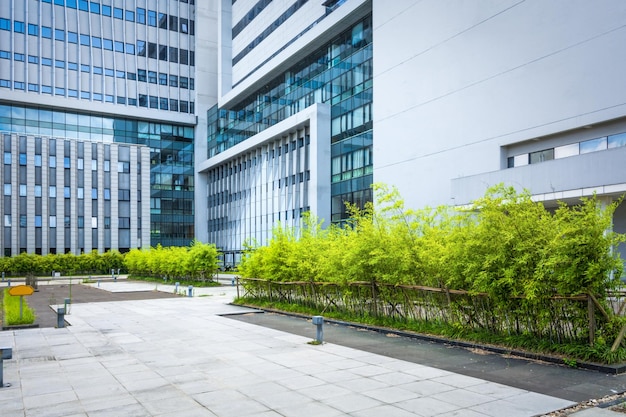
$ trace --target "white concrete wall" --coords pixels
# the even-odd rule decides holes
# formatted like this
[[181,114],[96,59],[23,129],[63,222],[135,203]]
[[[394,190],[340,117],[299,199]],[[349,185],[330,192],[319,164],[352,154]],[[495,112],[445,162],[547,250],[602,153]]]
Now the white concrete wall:
[[410,207],[455,203],[451,200],[451,179],[503,169],[502,146],[621,117],[626,115],[626,54],[622,51],[626,40],[626,1],[612,0],[599,2],[559,0],[497,1],[430,0],[419,2],[374,0],[374,181],[396,185]]

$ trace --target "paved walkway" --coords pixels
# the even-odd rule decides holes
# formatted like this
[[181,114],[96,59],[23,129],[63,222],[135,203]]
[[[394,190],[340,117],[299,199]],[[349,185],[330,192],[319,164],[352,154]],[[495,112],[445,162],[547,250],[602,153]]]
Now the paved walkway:
[[[390,416],[535,416],[572,405],[571,401],[448,371],[331,343],[318,346],[309,344],[310,338],[227,318],[221,315],[250,312],[251,310],[229,305],[236,290],[232,287],[206,288],[195,297],[73,304],[66,328],[43,328],[0,332],[0,346],[13,347],[13,359],[4,361],[4,382],[11,386],[0,389],[0,408],[2,417],[25,416],[163,416]],[[114,289],[133,284],[116,282]]]

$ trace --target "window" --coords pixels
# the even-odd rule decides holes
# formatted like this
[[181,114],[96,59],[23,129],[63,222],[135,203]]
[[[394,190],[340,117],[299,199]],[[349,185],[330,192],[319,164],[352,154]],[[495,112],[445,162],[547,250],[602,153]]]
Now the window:
[[42,197],[42,186],[40,185],[35,185],[34,188],[34,193],[35,197]]
[[179,52],[178,48],[173,47],[169,47],[169,61],[175,63],[179,62],[178,61],[178,58]]
[[14,21],[14,32],[19,33],[25,33],[25,23],[23,22],[18,21]]
[[144,41],[138,40],[137,43],[137,49],[136,49],[138,57],[139,56],[146,56],[146,42]]
[[0,18],[0,30],[3,30],[10,31],[10,19]]
[[70,97],[77,98],[78,96],[78,90],[72,89],[68,89],[68,96]]
[[81,91],[81,99],[90,99],[91,97],[91,95],[89,91]]
[[135,45],[133,44],[126,43],[126,53],[129,54],[134,55],[135,53]]
[[22,228],[26,228],[27,226],[27,216],[25,215],[20,215],[20,227]]
[[61,87],[55,87],[55,95],[65,96],[65,89]]
[[170,15],[169,18],[169,29],[173,31],[178,31],[178,18],[175,16]]
[[89,35],[80,34],[80,44],[86,46],[90,46],[90,39]]
[[0,87],[9,88],[10,88],[10,81],[5,79],[0,79]]
[[95,2],[90,2],[90,11],[91,13],[100,14],[100,4]]
[[4,184],[4,195],[7,196],[11,196],[12,192],[11,184]]
[[91,225],[92,229],[96,229],[98,226],[98,221],[97,217],[92,217],[91,220]]
[[119,19],[123,19],[123,9],[119,8],[114,8],[113,13],[114,18]]
[[170,99],[170,110],[173,111],[178,111],[178,101],[175,99]]
[[61,29],[55,29],[55,40],[61,41],[65,41],[65,31]]
[[34,218],[35,222],[35,227],[42,227],[42,216],[40,215],[35,215]]
[[155,11],[149,10],[148,11],[148,25],[154,27],[158,26],[157,25],[157,15]]
[[185,65],[188,64],[188,51],[184,49],[180,49],[179,60],[180,63]]
[[93,73],[96,74],[100,75],[104,72],[103,71],[102,67],[100,67],[94,66],[93,69]]
[[139,81],[145,82],[147,79],[146,70],[140,69],[139,69],[137,74],[138,78],[138,82]]
[[70,198],[71,196],[71,191],[70,187],[66,186],[64,188],[64,198]]
[[187,34],[188,32],[188,19],[182,18],[180,18],[180,32],[183,33]]
[[39,85],[37,84],[33,84],[29,83],[28,86],[28,91],[37,92],[39,91]]
[[48,66],[52,66],[52,60],[49,58],[42,57],[41,59],[42,65]]
[[25,89],[25,83],[23,82],[14,81],[14,89],[23,90]]
[[101,48],[102,46],[102,41],[100,37],[92,37],[92,46],[95,48]]
[[104,49],[112,51],[113,49],[113,41],[110,39],[103,39],[103,45]]
[[65,62],[60,60],[56,60],[55,63],[55,67],[58,68],[65,68]]
[[110,172],[110,160],[104,160],[104,172]]
[[116,104],[126,104],[126,98],[121,96],[117,96],[116,102],[118,103]]
[[115,51],[118,52],[124,53],[124,43],[119,41],[115,41],[114,43],[115,47]]
[[29,63],[38,64],[39,62],[39,58],[37,56],[29,55],[28,57],[28,61]]
[[91,191],[91,195],[92,199],[96,199],[98,198],[97,195],[97,188],[92,188]]
[[189,81],[189,88],[190,90],[194,90],[195,86],[195,83],[194,78],[190,78]]
[[159,22],[158,24],[159,28],[166,29],[167,29],[167,14],[160,13],[158,14],[159,18]]
[[[143,94],[139,94],[139,96],[138,103],[140,107],[148,107],[147,96]],[[129,100],[130,102],[130,99]]]
[[580,154],[583,154],[607,149],[607,137],[603,137],[580,142]]
[[136,80],[136,74],[131,72],[127,72],[126,75],[128,80]]
[[79,10],[84,11],[89,11],[88,8],[88,1],[86,0],[79,0],[78,2],[78,6]]
[[102,15],[111,17],[111,6],[106,5],[102,5]]
[[58,227],[57,226],[56,216],[49,216],[49,227],[54,228]]
[[35,24],[29,24],[28,27],[28,33],[29,35],[38,36],[39,34],[39,26]]
[[56,198],[56,186],[49,186],[49,192],[48,196],[51,198]]
[[145,24],[146,22],[146,10],[143,8],[137,8],[136,11],[137,18],[137,22],[141,24]]
[[159,60],[166,61],[167,61],[168,57],[168,47],[164,45],[159,45]]
[[[10,59],[10,52],[8,51],[0,51],[0,58],[5,59]],[[29,57],[29,63],[30,61],[30,55]]]
[[71,70],[77,71],[78,69],[78,64],[74,62],[68,62],[67,65],[68,69]]
[[116,71],[116,77],[119,78],[123,78],[121,79],[125,78],[125,72],[123,71],[118,71],[120,70]]
[[111,200],[111,194],[110,189],[106,188],[104,190],[104,200]]
[[19,196],[21,196],[25,197],[27,194],[27,185],[25,184],[20,184],[19,187]]
[[168,75],[164,73],[159,73],[159,84],[162,85],[167,85],[168,81]]
[[85,64],[81,64],[81,70],[82,72],[86,72],[89,73],[90,71],[90,66]]
[[154,96],[150,96],[149,99],[150,108],[154,108],[154,109],[158,108],[158,97]]
[[11,215],[9,214],[5,214],[4,217],[4,226],[7,227],[11,227],[12,225]]
[[157,44],[149,42],[148,45],[148,57],[156,59],[157,57]]
[[66,0],[66,3],[67,7],[74,9],[78,8],[77,7],[77,3],[76,0]]
[[151,83],[156,84],[157,82],[157,73],[153,71],[148,71],[148,82]]
[[78,41],[78,34],[74,32],[68,32],[67,35],[68,42],[76,44]]
[[108,76],[113,77],[114,75],[114,70],[109,68],[105,68],[105,70],[104,71],[106,76]]
[[135,20],[135,14],[133,11],[127,10],[125,16],[127,21],[134,22]]
[[186,77],[182,77],[182,76],[179,78],[180,82],[180,88],[187,89],[188,89],[188,78]]
[[178,87],[178,77],[175,75],[170,75],[169,78],[169,85],[172,87]]
[[52,37],[52,28],[50,27],[42,26],[41,29],[41,34],[43,38],[46,38],[51,39]]
[[52,94],[52,88],[51,86],[43,85],[41,87],[41,92],[45,94]]
[[181,100],[179,103],[179,111],[184,113],[188,113],[188,102],[186,101]]
[[168,110],[168,99],[166,98],[160,98],[159,108],[162,110]]
[[25,57],[24,54],[18,53],[14,53],[14,60],[16,61],[23,62],[25,61]]

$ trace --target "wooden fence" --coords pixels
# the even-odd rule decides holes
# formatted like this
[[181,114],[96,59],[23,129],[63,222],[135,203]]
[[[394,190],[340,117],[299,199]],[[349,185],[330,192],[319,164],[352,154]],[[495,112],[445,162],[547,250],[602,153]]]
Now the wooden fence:
[[[613,293],[600,301],[592,295],[586,294],[574,296],[554,296],[538,302],[529,302],[522,297],[512,298],[503,303],[495,303],[485,294],[471,294],[466,291],[407,285],[395,285],[367,282],[354,282],[346,284],[311,282],[281,282],[249,278],[242,278],[243,297],[254,299],[297,304],[315,309],[322,314],[328,311],[344,312],[359,316],[384,317],[407,322],[412,321],[433,322],[483,330],[502,335],[519,335],[526,334],[550,340],[556,343],[587,340],[593,345],[597,331],[602,329],[615,315],[623,315],[625,293]],[[614,349],[620,344],[626,332],[626,326],[615,341]]]

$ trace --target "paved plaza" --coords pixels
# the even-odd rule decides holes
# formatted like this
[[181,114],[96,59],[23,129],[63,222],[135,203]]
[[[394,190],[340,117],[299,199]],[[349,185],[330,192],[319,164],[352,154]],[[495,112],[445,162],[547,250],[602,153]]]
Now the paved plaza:
[[[65,328],[38,328],[0,332],[0,347],[13,347],[13,358],[4,362],[4,382],[10,386],[0,389],[0,413],[1,417],[48,416],[52,417],[192,416],[386,416],[535,416],[573,405],[571,401],[415,363],[331,343],[310,345],[311,338],[228,318],[223,315],[253,313],[250,309],[229,305],[235,294],[234,286],[195,289],[194,297],[186,297],[73,304]],[[150,284],[102,282],[100,290],[134,291]]]

